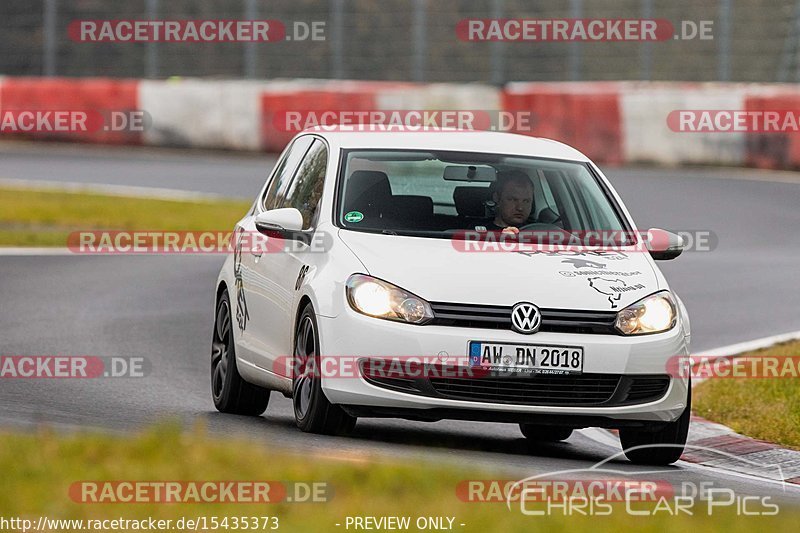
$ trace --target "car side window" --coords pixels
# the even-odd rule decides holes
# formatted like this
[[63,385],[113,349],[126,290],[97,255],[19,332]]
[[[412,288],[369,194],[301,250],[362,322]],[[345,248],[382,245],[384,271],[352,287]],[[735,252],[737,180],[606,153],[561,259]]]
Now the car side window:
[[283,201],[286,196],[286,190],[291,182],[296,170],[314,139],[310,136],[299,137],[292,145],[286,157],[279,163],[279,167],[275,172],[272,180],[264,195],[262,205],[265,210],[270,210],[282,207]]
[[310,229],[316,220],[316,216],[323,190],[324,182],[328,159],[328,151],[326,145],[321,140],[315,140],[299,167],[286,193],[284,202],[280,207],[293,207],[299,210],[303,217],[303,229]]

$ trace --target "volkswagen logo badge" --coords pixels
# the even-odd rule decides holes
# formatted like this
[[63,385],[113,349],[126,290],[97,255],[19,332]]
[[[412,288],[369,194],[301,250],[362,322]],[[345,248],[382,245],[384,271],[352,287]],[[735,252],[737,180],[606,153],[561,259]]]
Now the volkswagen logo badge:
[[532,334],[538,331],[541,324],[541,314],[539,308],[534,304],[527,302],[521,302],[516,304],[512,308],[511,316],[512,328],[516,331],[525,334]]

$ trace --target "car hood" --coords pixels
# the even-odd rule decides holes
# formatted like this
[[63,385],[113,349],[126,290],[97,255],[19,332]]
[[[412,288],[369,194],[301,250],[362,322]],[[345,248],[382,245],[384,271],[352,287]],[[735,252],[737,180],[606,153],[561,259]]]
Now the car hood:
[[507,252],[465,252],[448,239],[410,237],[341,230],[338,236],[353,252],[364,265],[368,274],[383,279],[430,301],[510,306],[521,301],[529,301],[543,308],[598,310],[618,310],[658,290],[659,282],[648,254],[636,250],[619,251],[615,250]]

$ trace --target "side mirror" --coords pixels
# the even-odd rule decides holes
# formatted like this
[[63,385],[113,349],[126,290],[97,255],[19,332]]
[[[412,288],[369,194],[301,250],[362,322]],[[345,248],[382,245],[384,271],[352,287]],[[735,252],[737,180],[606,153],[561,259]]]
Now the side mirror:
[[647,231],[646,238],[646,246],[653,259],[658,260],[670,260],[679,256],[682,252],[685,246],[684,239],[680,236],[674,233],[664,230],[656,228],[652,228]]
[[258,231],[262,233],[278,233],[284,236],[295,233],[302,232],[303,226],[303,217],[299,210],[292,208],[280,208],[259,213],[255,218],[255,226]]

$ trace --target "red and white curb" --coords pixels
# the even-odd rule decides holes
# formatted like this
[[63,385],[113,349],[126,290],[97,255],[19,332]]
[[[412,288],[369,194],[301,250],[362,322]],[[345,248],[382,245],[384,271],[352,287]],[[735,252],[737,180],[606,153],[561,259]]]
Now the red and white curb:
[[691,421],[687,443],[687,448],[681,459],[686,462],[788,483],[800,485],[800,451],[788,449],[775,444],[741,435],[726,426],[693,416]]
[[[683,462],[698,466],[713,468],[728,473],[737,474],[782,483],[800,485],[800,451],[786,448],[773,443],[741,435],[725,425],[709,421],[701,417],[692,415],[685,451],[681,458]],[[710,350],[703,351],[703,356],[709,358],[723,358],[734,359],[741,354],[800,339],[800,330],[789,333],[762,338]],[[619,445],[617,430],[606,430],[603,435],[592,432],[586,432],[587,436],[605,444]],[[693,379],[693,387],[704,380]]]
[[[697,416],[692,416],[685,452],[675,466],[708,468],[729,475],[784,485],[788,484],[800,486],[800,451],[787,449],[772,443],[747,437],[737,433],[727,426],[709,421]],[[617,448],[620,444],[617,430],[607,430],[595,428],[581,430],[584,435],[601,444]]]

